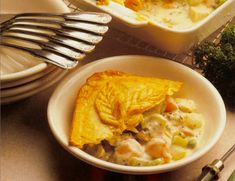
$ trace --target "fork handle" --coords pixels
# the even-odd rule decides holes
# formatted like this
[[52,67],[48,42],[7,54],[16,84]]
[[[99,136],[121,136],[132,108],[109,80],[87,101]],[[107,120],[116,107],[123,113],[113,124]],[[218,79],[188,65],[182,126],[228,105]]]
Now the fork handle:
[[103,13],[88,12],[84,12],[80,11],[81,12],[71,13],[60,14],[46,13],[24,13],[16,15],[16,18],[20,17],[21,18],[27,19],[33,16],[37,16],[39,17],[43,16],[50,17],[56,17],[63,18],[67,20],[80,21],[84,21],[96,23],[101,24],[108,24],[112,19],[112,17],[110,15]]
[[70,69],[75,67],[78,63],[78,61],[72,61],[62,56],[42,50],[38,49],[31,49],[24,47],[8,43],[0,41],[0,45],[8,47],[13,48],[27,52],[34,56],[41,58],[42,58],[41,60],[52,64],[64,69]]
[[92,22],[102,24],[106,24],[110,22],[112,18],[111,17],[110,15],[102,13],[88,12],[80,12],[75,14],[73,13],[71,14],[67,13],[69,14],[64,14],[64,18],[68,20],[72,20],[77,21],[77,20],[84,21]]

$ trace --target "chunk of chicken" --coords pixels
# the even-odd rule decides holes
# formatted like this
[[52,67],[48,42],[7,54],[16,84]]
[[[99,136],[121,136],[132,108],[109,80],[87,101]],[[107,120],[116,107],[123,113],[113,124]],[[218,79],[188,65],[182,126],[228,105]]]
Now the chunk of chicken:
[[134,139],[127,139],[123,141],[121,141],[119,142],[115,150],[115,157],[117,162],[120,163],[126,163],[131,157],[136,156],[143,156],[144,154],[144,150],[140,144]]
[[194,134],[193,130],[187,127],[184,127],[180,129],[184,134],[184,135],[189,136],[194,136]]
[[125,0],[124,3],[125,6],[135,11],[139,11],[142,7],[142,3],[141,0]]
[[204,0],[188,0],[189,5],[194,6],[198,5],[202,3],[203,3]]
[[212,9],[207,7],[206,5],[201,4],[196,6],[191,6],[189,9],[189,16],[193,22],[197,22],[203,19],[209,15],[212,11]]
[[148,153],[151,157],[156,158],[163,158],[165,162],[169,162],[171,160],[171,156],[170,151],[168,146],[164,140],[160,138],[154,138],[150,140],[147,144],[145,148],[146,153]]
[[180,110],[184,112],[192,112],[196,110],[196,105],[194,101],[193,100],[178,98],[175,99],[175,100]]
[[98,5],[109,5],[109,0],[97,0],[96,3]]
[[217,4],[216,0],[205,0],[206,5],[209,7],[215,7]]
[[201,114],[197,113],[185,113],[184,118],[184,122],[183,120],[184,125],[192,129],[194,129],[202,127],[203,120],[203,116]]

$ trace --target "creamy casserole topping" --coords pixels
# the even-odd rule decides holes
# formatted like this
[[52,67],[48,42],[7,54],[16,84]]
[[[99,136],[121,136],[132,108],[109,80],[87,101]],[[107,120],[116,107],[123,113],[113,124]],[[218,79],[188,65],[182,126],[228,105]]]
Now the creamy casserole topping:
[[[226,0],[111,0],[116,2],[137,12],[140,17],[142,17],[137,19],[147,19],[147,20],[159,23],[170,28],[179,29],[186,29],[191,27],[209,15],[209,14]],[[99,0],[97,4],[107,4],[109,1]]]

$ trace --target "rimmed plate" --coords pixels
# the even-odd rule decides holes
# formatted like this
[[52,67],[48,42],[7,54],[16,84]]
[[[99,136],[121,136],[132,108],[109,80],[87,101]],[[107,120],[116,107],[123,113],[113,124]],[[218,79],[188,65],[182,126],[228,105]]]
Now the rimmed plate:
[[47,74],[40,78],[25,84],[15,87],[6,89],[2,89],[1,92],[1,98],[2,98],[19,95],[26,92],[30,91],[42,85],[46,84],[50,81],[58,76],[66,70],[58,69],[57,69]]
[[31,76],[40,72],[48,68],[48,64],[33,56],[25,52],[11,48],[1,47],[0,45],[0,53],[1,59],[0,63],[1,67],[0,72],[1,83],[5,83],[15,81],[19,79],[20,79]]
[[[65,70],[60,70],[56,72],[54,72],[56,73],[48,76],[47,77],[44,83],[40,84],[38,84],[38,86],[33,88],[26,92],[23,92],[23,93],[8,97],[2,97],[1,99],[1,103],[2,105],[11,103],[27,98],[48,88],[59,81],[60,80],[66,75],[67,71]],[[40,83],[40,80],[39,81]]]
[[[1,68],[0,77],[2,85],[4,83],[13,81],[31,76],[40,72],[46,69],[50,65],[31,55],[19,50],[14,49],[0,46],[0,50],[1,48],[0,55],[6,54],[13,58],[7,58],[8,61],[3,62],[3,58],[1,56],[1,63],[0,61]],[[1,13],[6,14],[28,13],[33,12],[57,13],[69,13],[70,10],[63,1],[59,0],[60,1],[42,0],[35,0],[32,4],[32,1],[30,0],[14,1],[16,0],[7,0],[1,1],[1,5],[0,7]],[[20,56],[23,60],[21,61],[19,60]],[[7,51],[4,54],[2,51]]]
[[[223,101],[219,93],[210,82],[198,73],[187,67],[175,62],[160,58],[144,56],[118,56],[99,60],[89,64],[67,76],[58,86],[50,99],[48,106],[48,120],[50,128],[56,139],[66,150],[76,157],[92,165],[105,169],[117,172],[132,174],[151,174],[164,172],[179,168],[198,159],[206,153],[213,147],[220,137],[224,129],[226,121],[226,113]],[[199,111],[203,114],[206,120],[204,130],[205,133],[202,137],[202,141],[195,152],[187,157],[167,164],[155,166],[138,167],[121,165],[101,160],[90,155],[78,148],[74,147],[68,145],[70,126],[76,101],[77,94],[81,86],[85,83],[86,79],[94,73],[112,69],[145,76],[151,76],[179,81],[183,82],[183,86],[178,95],[180,97],[190,98],[198,104]],[[213,105],[213,109],[211,109],[211,105]]]
[[34,75],[31,75],[31,76],[16,80],[16,81],[7,82],[3,83],[1,81],[1,90],[18,86],[25,84],[40,78],[50,73],[56,69],[56,67],[54,66],[47,66],[49,67],[44,70]]

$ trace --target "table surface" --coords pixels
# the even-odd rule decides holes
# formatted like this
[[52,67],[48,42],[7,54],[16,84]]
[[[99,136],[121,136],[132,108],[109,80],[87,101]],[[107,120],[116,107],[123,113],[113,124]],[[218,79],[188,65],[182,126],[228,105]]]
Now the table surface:
[[[225,130],[219,142],[205,155],[198,160],[178,170],[161,174],[146,176],[134,176],[114,173],[95,168],[75,158],[61,147],[56,141],[50,131],[47,121],[47,105],[50,97],[56,85],[44,91],[25,100],[1,107],[1,178],[0,180],[9,181],[85,181],[92,180],[90,181],[117,180],[132,181],[141,180],[186,181],[195,180],[204,165],[221,156],[235,143],[235,137],[233,132],[235,129],[235,112],[227,111],[227,122]],[[33,11],[36,12],[70,12],[61,0],[34,0],[34,2],[27,0],[16,1],[14,0],[1,0],[1,4],[0,9],[2,13],[16,13]],[[93,53],[88,56],[82,63],[82,65],[101,58],[118,55],[135,54],[149,55],[147,53],[126,45],[117,42],[106,37]],[[235,168],[235,154],[233,154],[225,164],[225,168],[220,177],[221,181],[226,180]]]
[[[147,176],[134,176],[114,173],[95,168],[75,158],[61,147],[56,141],[50,131],[47,121],[47,107],[48,101],[56,86],[54,86],[46,90],[25,100],[20,101],[9,105],[2,106],[1,127],[1,136],[2,140],[1,147],[1,180],[8,181],[62,181],[93,180],[97,181],[102,180],[124,180],[128,181],[143,180],[186,181],[195,180],[204,165],[223,155],[235,142],[234,129],[235,131],[235,112],[227,111],[227,121],[225,131],[217,144],[205,155],[198,160],[180,169],[170,172]],[[118,55],[133,54],[147,54],[133,47],[116,42],[106,37],[98,46],[95,51],[86,58],[82,65],[100,58]],[[225,168],[220,176],[221,181],[227,180],[230,175],[235,168],[235,154],[233,154],[225,164]]]

